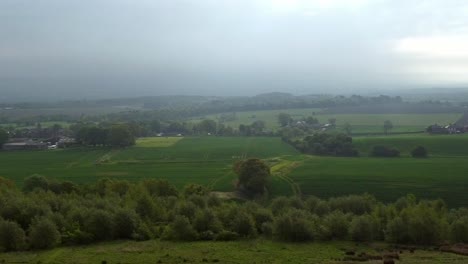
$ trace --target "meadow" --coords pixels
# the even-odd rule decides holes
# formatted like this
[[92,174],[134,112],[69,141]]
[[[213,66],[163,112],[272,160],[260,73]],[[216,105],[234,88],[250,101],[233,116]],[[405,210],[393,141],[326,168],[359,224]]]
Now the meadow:
[[[123,241],[86,246],[65,247],[36,252],[27,252],[5,253],[0,254],[0,263],[40,263],[47,264],[70,263],[104,263],[105,260],[107,264],[120,263],[258,263],[315,263],[334,264],[347,263],[349,262],[338,261],[344,257],[343,249],[350,248],[359,252],[365,252],[369,254],[376,254],[376,247],[384,248],[388,246],[383,244],[373,245],[357,245],[351,242],[311,243],[296,244],[260,240],[225,242],[169,242],[154,240],[143,242]],[[459,264],[466,263],[466,257],[437,251],[425,250],[417,250],[413,253],[406,251],[399,255],[405,263],[420,264]],[[379,262],[365,262],[368,263],[382,263],[381,259]]]
[[[462,115],[458,113],[428,114],[323,114],[321,109],[314,108],[310,109],[303,109],[271,110],[236,112],[236,120],[225,122],[226,125],[237,127],[241,124],[250,124],[256,120],[260,120],[264,121],[267,129],[276,130],[280,127],[277,120],[278,113],[288,113],[296,120],[310,116],[314,116],[322,123],[327,123],[330,118],[336,118],[337,131],[342,131],[345,124],[350,124],[352,128],[352,133],[359,134],[383,133],[383,125],[386,120],[390,120],[394,127],[390,132],[397,133],[417,132],[423,131],[430,125],[435,124],[439,124],[443,125],[453,123],[459,119]],[[204,118],[219,120],[220,114],[205,116]]]
[[[79,183],[89,183],[105,178],[134,181],[147,178],[165,179],[180,188],[189,183],[198,183],[209,187],[215,191],[234,191],[236,176],[232,170],[232,164],[237,160],[249,157],[258,157],[266,160],[272,168],[271,196],[300,194],[327,197],[358,193],[370,193],[383,201],[392,201],[411,192],[421,198],[442,198],[451,206],[466,206],[468,199],[466,194],[468,163],[467,135],[445,135],[433,136],[420,134],[414,135],[362,137],[354,138],[355,145],[360,151],[362,157],[352,158],[320,157],[301,154],[278,138],[272,137],[222,137],[148,138],[138,140],[136,146],[118,150],[97,148],[93,149],[71,149],[33,152],[0,152],[0,176],[13,179],[20,187],[25,177],[36,174],[59,180],[68,180]],[[403,155],[399,158],[375,158],[366,156],[373,145],[386,145],[398,148]],[[426,159],[416,159],[409,156],[411,149],[419,145],[427,147],[430,157]]]

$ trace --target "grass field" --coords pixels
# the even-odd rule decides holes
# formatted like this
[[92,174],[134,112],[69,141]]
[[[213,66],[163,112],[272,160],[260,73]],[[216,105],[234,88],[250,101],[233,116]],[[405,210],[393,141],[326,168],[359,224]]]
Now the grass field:
[[[236,176],[232,171],[232,165],[236,160],[247,157],[256,157],[268,160],[273,174],[271,189],[272,196],[279,195],[302,194],[323,197],[369,192],[383,201],[392,201],[411,192],[421,198],[443,198],[451,206],[466,206],[468,199],[466,194],[468,163],[468,135],[449,135],[433,136],[421,135],[358,137],[354,138],[355,143],[361,153],[361,158],[318,157],[301,154],[278,138],[266,137],[211,137],[159,138],[139,139],[136,146],[120,150],[102,149],[78,149],[32,152],[0,152],[0,176],[12,179],[20,186],[25,177],[34,174],[38,174],[61,180],[68,180],[80,183],[94,182],[103,178],[109,178],[134,181],[146,178],[166,179],[179,188],[189,183],[196,183],[208,186],[217,191],[233,191]],[[402,158],[377,158],[367,157],[370,148],[375,145],[386,145],[398,148],[402,153]],[[428,148],[431,157],[427,159],[415,159],[408,156],[411,149],[418,145],[422,145]]]
[[69,180],[80,183],[94,182],[102,178],[110,178],[126,180],[137,180],[147,178],[153,178],[166,179],[176,186],[181,187],[189,183],[198,183],[213,187],[217,190],[232,190],[235,177],[231,169],[234,161],[247,157],[267,158],[282,155],[296,155],[297,151],[277,138],[247,138],[194,137],[190,138],[156,138],[139,140],[136,146],[122,150],[100,149],[81,149],[59,150],[54,151],[0,152],[0,159],[3,163],[0,167],[0,176],[12,179],[20,186],[24,178],[30,175],[37,174],[60,180]]
[[[223,242],[202,242],[180,243],[153,241],[141,242],[124,241],[79,247],[61,248],[46,251],[9,253],[0,254],[0,261],[5,260],[1,263],[37,263],[48,264],[71,263],[101,263],[105,260],[108,264],[119,263],[308,263],[333,264],[348,263],[340,261],[344,256],[343,249],[352,249],[358,252],[365,252],[369,254],[378,254],[374,248],[380,247],[384,248],[388,245],[380,244],[368,246],[345,242],[292,244],[260,240],[253,240],[249,241]],[[468,257],[435,251],[417,250],[413,253],[405,251],[399,255],[404,263],[421,264],[460,264],[467,263]],[[382,263],[382,260],[374,262],[370,261],[365,263]]]
[[[322,123],[327,123],[330,118],[336,118],[337,126],[337,130],[342,130],[345,123],[349,123],[352,127],[352,133],[383,133],[383,125],[385,120],[389,120],[393,123],[394,127],[391,131],[400,133],[405,132],[424,131],[429,125],[436,124],[447,124],[455,122],[461,117],[461,113],[435,114],[322,114],[320,109],[289,109],[285,110],[269,110],[240,112],[236,112],[237,120],[225,123],[236,128],[241,124],[249,124],[257,120],[263,120],[267,128],[274,130],[280,128],[277,119],[277,115],[282,112],[288,113],[295,119],[300,119],[304,117],[311,116],[314,112],[316,118]],[[211,115],[204,117],[217,120],[220,115]]]

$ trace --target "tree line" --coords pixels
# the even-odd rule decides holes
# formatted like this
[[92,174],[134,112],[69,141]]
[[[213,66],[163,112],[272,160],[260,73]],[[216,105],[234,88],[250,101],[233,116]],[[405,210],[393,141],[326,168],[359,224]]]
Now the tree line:
[[435,245],[443,241],[468,242],[468,212],[467,208],[449,209],[442,200],[419,200],[410,194],[386,205],[369,195],[354,195],[324,199],[312,196],[304,197],[282,197],[244,201],[220,199],[202,185],[190,184],[179,190],[166,181],[150,179],[132,183],[126,181],[103,179],[93,184],[77,185],[70,182],[56,182],[37,175],[26,178],[22,190],[15,187],[13,182],[0,177],[0,251],[47,249],[59,246],[80,245],[121,239],[142,240],[156,239],[178,241],[214,240],[221,241],[262,237],[268,239],[297,242],[343,240],[362,242],[381,241],[422,245]]

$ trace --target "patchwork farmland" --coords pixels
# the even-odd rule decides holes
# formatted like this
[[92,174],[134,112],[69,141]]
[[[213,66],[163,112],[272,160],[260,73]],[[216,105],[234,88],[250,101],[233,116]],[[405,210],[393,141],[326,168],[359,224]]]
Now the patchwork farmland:
[[[468,181],[464,174],[468,169],[468,149],[464,148],[468,143],[468,135],[444,136],[431,136],[422,134],[407,136],[368,137],[355,137],[355,144],[360,151],[362,157],[352,158],[320,157],[301,154],[278,138],[272,137],[180,137],[168,138],[164,137],[139,139],[136,146],[119,150],[105,149],[78,149],[32,152],[0,152],[1,165],[0,176],[14,180],[20,187],[25,177],[36,174],[59,180],[67,180],[79,183],[89,183],[105,178],[135,181],[148,178],[165,179],[180,188],[189,183],[197,183],[207,186],[216,191],[232,191],[235,187],[236,176],[232,171],[232,164],[239,159],[249,157],[257,157],[265,160],[271,165],[273,176],[270,191],[272,196],[298,194],[328,197],[356,193],[370,193],[384,201],[392,201],[411,192],[421,198],[442,198],[452,206],[462,206],[468,202],[465,192]],[[401,150],[403,157],[391,159],[367,157],[370,147],[377,144],[393,146]],[[409,151],[417,145],[427,146],[431,158],[425,159],[414,159],[409,156]]]

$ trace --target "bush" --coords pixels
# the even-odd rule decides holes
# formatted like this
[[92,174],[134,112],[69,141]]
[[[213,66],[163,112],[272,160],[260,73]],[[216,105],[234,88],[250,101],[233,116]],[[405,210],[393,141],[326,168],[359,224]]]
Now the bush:
[[225,230],[222,231],[216,235],[215,240],[218,241],[233,241],[238,239],[239,235],[236,233],[231,231]]
[[222,227],[221,223],[216,216],[212,211],[213,210],[201,210],[197,212],[197,213],[193,224],[195,229],[199,232],[203,232],[210,231],[215,233],[220,231]]
[[50,220],[46,218],[41,218],[34,221],[30,228],[29,237],[30,244],[33,248],[38,249],[47,249],[52,248],[60,243],[61,237],[59,232],[55,224]]
[[114,224],[113,228],[115,237],[117,238],[128,239],[132,238],[132,236],[136,230],[138,226],[138,221],[139,221],[138,217],[135,212],[128,210],[120,209],[122,210],[117,211],[113,218],[113,222]]
[[362,216],[358,216],[353,219],[350,225],[350,232],[351,238],[355,241],[363,242],[366,241],[372,241],[374,237],[374,222],[372,217],[368,215],[364,215]]
[[451,237],[452,241],[462,243],[468,243],[468,215],[464,217],[456,220],[451,224],[450,229]]
[[163,234],[163,238],[165,239],[181,241],[192,241],[197,239],[198,235],[194,228],[193,227],[190,223],[188,218],[184,216],[181,216],[177,215],[171,224],[166,227]]
[[399,157],[400,155],[400,151],[396,149],[387,147],[385,146],[374,146],[370,154],[371,156],[378,157]]
[[307,214],[301,211],[297,210],[293,210],[280,216],[276,218],[273,224],[273,231],[275,236],[281,240],[285,241],[300,242],[309,241],[314,238],[313,229],[310,222],[309,223]]
[[347,196],[339,197],[329,199],[329,205],[331,210],[339,210],[345,213],[351,213],[357,215],[362,215],[368,213],[370,213],[377,203],[375,198],[370,195],[351,195]]
[[92,210],[84,221],[84,225],[83,227],[85,231],[93,235],[94,239],[98,241],[112,239],[113,235],[113,221],[112,216],[109,212],[102,210]]
[[349,233],[349,228],[350,224],[347,215],[339,211],[335,211],[330,214],[324,217],[324,224],[328,231],[330,239],[346,239]]
[[28,177],[24,180],[23,187],[23,191],[25,192],[29,192],[33,191],[37,189],[42,190],[48,190],[49,186],[48,180],[44,177],[40,175],[33,175]]
[[235,216],[232,222],[232,230],[238,234],[242,237],[254,237],[257,235],[257,231],[254,220],[253,220],[252,216],[245,212],[241,211],[239,211]]
[[412,157],[417,158],[426,158],[428,155],[428,151],[423,146],[419,146],[417,147],[411,151],[411,153]]
[[9,221],[5,221],[1,220],[0,225],[0,251],[10,251],[21,250],[25,248],[26,242],[26,238],[25,233],[21,227],[17,223]]
[[409,235],[408,223],[407,223],[400,217],[396,217],[391,220],[388,223],[386,227],[385,234],[385,240],[392,243],[407,243],[411,241]]

